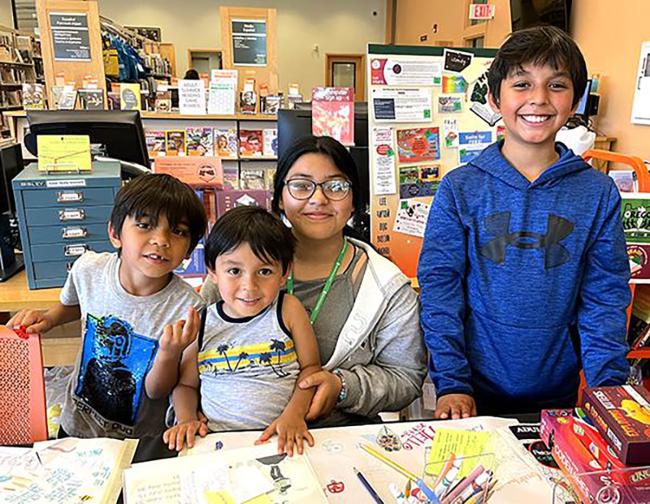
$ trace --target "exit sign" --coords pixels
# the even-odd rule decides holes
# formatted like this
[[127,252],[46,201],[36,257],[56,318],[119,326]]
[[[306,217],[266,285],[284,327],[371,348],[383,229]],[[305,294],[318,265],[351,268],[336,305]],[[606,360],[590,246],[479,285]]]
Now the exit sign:
[[494,18],[495,12],[495,6],[487,4],[470,4],[469,19],[479,19],[483,20],[490,19]]

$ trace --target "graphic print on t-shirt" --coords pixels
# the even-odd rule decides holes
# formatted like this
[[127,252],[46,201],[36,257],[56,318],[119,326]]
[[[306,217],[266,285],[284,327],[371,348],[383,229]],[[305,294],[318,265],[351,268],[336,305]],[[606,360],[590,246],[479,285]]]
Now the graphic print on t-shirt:
[[81,362],[75,392],[76,396],[104,419],[131,426],[135,424],[139,404],[142,397],[145,376],[152,364],[158,345],[157,340],[135,333],[129,323],[113,316],[99,318],[87,314]]
[[239,345],[235,343],[223,343],[214,348],[200,352],[198,358],[199,373],[216,375],[227,373],[239,373],[256,374],[272,372],[279,378],[289,375],[283,368],[297,360],[293,342],[289,337],[285,340],[273,339],[269,342],[246,345]]

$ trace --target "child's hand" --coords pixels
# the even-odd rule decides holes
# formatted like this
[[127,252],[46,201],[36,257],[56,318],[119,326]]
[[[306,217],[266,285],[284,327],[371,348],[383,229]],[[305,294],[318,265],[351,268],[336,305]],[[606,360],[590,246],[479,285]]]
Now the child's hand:
[[476,404],[472,396],[465,394],[447,394],[438,399],[436,409],[434,413],[434,418],[439,419],[446,419],[450,418],[455,419],[465,418],[477,415]]
[[168,446],[169,450],[174,450],[181,451],[184,446],[184,441],[188,448],[192,448],[194,446],[196,434],[198,433],[200,437],[205,437],[208,432],[208,428],[205,422],[198,420],[193,420],[180,423],[166,430],[163,435],[163,440]]
[[187,321],[180,320],[172,324],[168,324],[164,329],[163,334],[159,341],[159,352],[168,353],[176,357],[180,355],[197,337],[200,325],[200,318],[196,309],[191,306],[188,310]]
[[278,453],[280,454],[286,451],[290,457],[294,455],[294,446],[299,455],[303,453],[303,438],[310,446],[314,447],[314,441],[313,436],[309,432],[304,418],[297,415],[283,413],[283,414],[269,425],[255,442],[256,445],[262,444],[272,437],[274,434],[278,434]]
[[44,333],[52,329],[53,324],[50,318],[46,315],[46,311],[34,310],[29,310],[25,309],[18,312],[6,323],[7,327],[14,329],[22,326],[26,326],[26,332],[30,334]]

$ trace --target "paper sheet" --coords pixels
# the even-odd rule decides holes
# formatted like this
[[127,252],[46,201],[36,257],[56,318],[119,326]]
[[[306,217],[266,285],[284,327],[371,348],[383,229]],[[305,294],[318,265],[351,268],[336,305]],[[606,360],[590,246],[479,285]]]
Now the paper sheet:
[[[456,459],[463,459],[457,478],[465,477],[477,464],[490,465],[490,460],[492,459],[490,439],[490,433],[486,432],[475,432],[463,430],[443,429],[438,429],[432,443],[428,459],[429,463],[427,471],[434,474],[438,474],[451,455],[455,453]],[[483,462],[479,456],[485,454],[487,460]]]

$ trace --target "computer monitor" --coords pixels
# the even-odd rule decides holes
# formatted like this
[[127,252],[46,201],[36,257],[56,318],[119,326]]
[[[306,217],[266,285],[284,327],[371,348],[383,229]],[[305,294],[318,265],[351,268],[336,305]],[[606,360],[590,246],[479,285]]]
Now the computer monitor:
[[[361,185],[364,190],[364,206],[369,204],[369,182],[368,127],[368,111],[366,102],[356,102],[354,106],[354,146],[349,147],[349,151],[356,165]],[[278,111],[278,156],[282,157],[285,151],[299,138],[312,135],[312,120],[310,104],[300,103],[300,109],[294,110],[282,109]]]
[[27,118],[30,128],[30,132],[24,139],[25,146],[30,153],[37,157],[37,147],[36,136],[41,135],[89,135],[91,144],[100,144],[106,156],[123,161],[137,164],[149,169],[150,165],[141,118],[139,111],[95,111],[75,110],[73,111],[27,111]]
[[23,170],[24,166],[21,147],[19,144],[11,144],[4,146],[0,146],[0,214],[7,212],[12,216],[16,216],[16,210],[14,196],[11,182],[14,177]]

